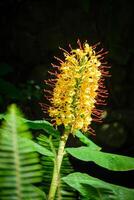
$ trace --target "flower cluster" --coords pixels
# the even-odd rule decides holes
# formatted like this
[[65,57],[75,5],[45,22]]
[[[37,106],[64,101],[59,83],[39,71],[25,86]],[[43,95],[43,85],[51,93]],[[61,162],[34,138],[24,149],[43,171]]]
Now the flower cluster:
[[[45,83],[55,83],[53,91],[52,97],[50,98],[51,106],[47,109],[50,116],[55,120],[55,124],[59,125],[63,124],[66,127],[70,126],[72,134],[76,130],[81,130],[84,132],[91,129],[90,125],[92,121],[101,121],[101,117],[102,111],[96,108],[96,104],[105,104],[105,99],[107,96],[107,91],[104,85],[104,77],[109,75],[105,68],[107,68],[106,63],[101,64],[102,57],[106,52],[103,53],[103,48],[97,54],[95,51],[97,45],[91,46],[86,42],[83,46],[78,40],[79,48],[74,50],[72,48],[70,52],[63,50],[64,54],[65,60],[63,61],[57,58],[60,62],[60,66],[53,65],[53,67],[58,67],[59,73],[55,72],[56,78],[49,80]],[[50,72],[52,75],[54,73]],[[50,91],[47,92],[51,93]]]

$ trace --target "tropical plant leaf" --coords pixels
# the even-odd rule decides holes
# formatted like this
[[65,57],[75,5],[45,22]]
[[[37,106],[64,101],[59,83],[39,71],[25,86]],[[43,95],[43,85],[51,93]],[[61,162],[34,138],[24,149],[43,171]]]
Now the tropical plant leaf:
[[43,147],[35,142],[29,139],[25,138],[23,138],[24,143],[29,145],[29,150],[30,148],[32,152],[33,151],[34,153],[34,151],[46,156],[49,156],[53,158],[54,157],[53,153],[49,150],[47,148]]
[[[49,156],[53,157],[54,156],[52,152],[46,148],[41,146],[35,142],[31,140],[30,140],[27,138],[23,138],[24,142],[30,144],[29,149],[30,147],[32,151],[35,151],[43,155]],[[4,114],[0,114],[0,120],[3,119],[7,120],[6,119],[6,115]],[[28,120],[24,118],[18,116],[18,120],[20,118],[21,121],[22,119],[24,123]]]
[[95,178],[83,173],[76,172],[76,173],[69,174],[69,175],[61,179],[64,181],[64,182],[81,193],[81,195],[85,198],[81,198],[81,199],[90,200],[133,200],[134,198],[134,189],[130,189],[123,187],[111,184],[110,184],[99,179]]
[[93,142],[83,134],[82,135],[82,131],[81,133],[78,129],[75,134],[77,138],[78,136],[79,140],[88,146],[93,150],[97,150],[100,151],[101,149],[101,147],[100,147]]
[[93,149],[89,147],[91,146],[85,147],[81,146],[83,147],[73,148],[66,148],[66,151],[74,157],[83,161],[92,161],[96,163],[96,164],[101,166],[110,170],[117,171],[124,171],[133,170],[134,168],[134,158],[120,155],[108,153],[105,152],[92,150]]
[[42,130],[43,130],[48,133],[48,134],[53,136],[57,138],[60,134],[60,132],[54,128],[52,124],[45,120],[33,120],[35,121],[25,119],[24,120],[27,124],[29,127],[29,128],[37,130],[41,129]]
[[41,170],[41,166],[39,163],[39,158],[37,153],[31,147],[31,140],[32,136],[28,129],[27,125],[21,120],[21,113],[15,105],[11,105],[6,116],[2,126],[0,130],[0,194],[1,200],[11,199],[18,200],[40,200],[45,198],[44,193],[34,186],[32,184],[36,183],[41,182],[41,177],[42,175]]
[[[65,155],[63,159],[59,180],[59,183],[57,192],[55,200],[65,199],[68,200],[76,200],[76,193],[72,188],[68,187],[66,183],[61,180],[61,177],[68,175],[68,174],[73,172],[73,169],[70,163],[67,155]],[[47,185],[45,182],[43,186],[43,187],[46,194],[48,194],[51,181],[52,177],[53,170],[54,164],[53,160],[49,158],[51,157],[42,156],[43,175],[43,179],[46,180],[47,180]],[[52,141],[52,137],[48,138],[46,136],[42,135],[41,134],[38,138],[39,144],[48,149],[52,151],[56,157],[56,152],[58,148],[59,144],[59,139],[53,139]]]

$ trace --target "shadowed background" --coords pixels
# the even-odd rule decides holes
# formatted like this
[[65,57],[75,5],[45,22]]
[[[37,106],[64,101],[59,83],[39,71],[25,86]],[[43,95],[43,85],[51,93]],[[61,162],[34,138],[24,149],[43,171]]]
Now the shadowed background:
[[[1,0],[0,3],[0,88],[0,112],[4,112],[6,108],[10,103],[15,102],[20,106],[27,117],[33,119],[40,119],[44,117],[38,102],[44,102],[43,93],[44,84],[43,80],[48,78],[47,71],[51,69],[51,62],[55,62],[53,57],[55,55],[63,58],[62,54],[58,48],[60,46],[68,50],[69,42],[74,48],[77,47],[76,43],[78,38],[84,43],[86,39],[91,45],[100,41],[103,48],[109,51],[107,61],[113,66],[110,70],[112,77],[106,81],[109,92],[108,104],[104,108],[104,123],[95,125],[95,129],[97,135],[93,140],[104,148],[102,150],[129,156],[134,156],[134,133],[133,129],[134,119],[134,64],[133,60],[134,52],[133,14],[133,6],[132,2],[125,0],[103,0],[99,1],[95,0],[75,0],[73,1],[69,0],[65,2],[61,0],[54,1],[40,0]],[[114,172],[109,172],[95,165],[88,166],[87,163],[72,161],[75,168],[78,170],[87,172],[97,177],[119,184],[131,187],[134,187],[134,183],[130,181],[134,176],[134,172],[126,172],[122,173]],[[72,137],[68,145],[77,145],[77,141]]]

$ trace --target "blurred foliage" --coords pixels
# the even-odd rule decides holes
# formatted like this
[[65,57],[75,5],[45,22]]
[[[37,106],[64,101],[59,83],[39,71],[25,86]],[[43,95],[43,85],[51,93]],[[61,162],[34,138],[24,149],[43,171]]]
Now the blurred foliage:
[[[55,128],[53,128],[52,124],[44,120],[29,120],[25,119],[16,105],[12,104],[9,108],[7,114],[0,114],[0,121],[2,121],[2,125],[0,129],[0,200],[9,199],[35,200],[34,199],[38,200],[49,199],[49,189],[51,185],[51,179],[53,179],[55,170],[53,171],[54,164],[58,165],[57,157],[62,156],[59,153],[60,145],[59,145],[64,135],[60,136]],[[81,147],[75,148],[64,148],[64,157],[57,179],[56,195],[52,199],[58,200],[63,199],[67,200],[84,199],[99,200],[103,199],[110,200],[133,200],[134,193],[134,189],[123,187],[105,182],[100,179],[90,176],[84,172],[84,173],[75,172],[69,160],[69,154],[76,159],[90,163],[93,162],[102,167],[112,171],[128,171],[134,169],[134,158],[120,155],[103,152],[101,148],[92,141],[81,132],[79,131],[72,133],[82,142]],[[42,129],[43,133],[33,140],[31,132],[29,132],[29,128],[38,130]],[[49,134],[46,137],[45,133]]]
[[38,183],[42,180],[42,176],[41,167],[40,163],[39,156],[35,151],[33,145],[32,136],[28,129],[27,124],[23,122],[21,113],[19,109],[15,105],[11,105],[8,110],[5,116],[5,119],[3,123],[2,127],[0,127],[0,198],[2,199],[32,199],[39,200],[43,199],[44,193],[40,189],[35,187],[33,184]]

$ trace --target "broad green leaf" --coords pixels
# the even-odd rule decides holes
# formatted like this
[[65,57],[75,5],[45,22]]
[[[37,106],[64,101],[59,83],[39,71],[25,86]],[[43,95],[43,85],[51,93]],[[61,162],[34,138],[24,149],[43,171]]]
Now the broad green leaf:
[[33,120],[35,121],[24,119],[24,121],[28,124],[29,128],[34,129],[41,129],[48,133],[49,134],[57,138],[60,134],[58,130],[55,129],[52,125],[52,124],[45,120]]
[[101,166],[110,170],[117,171],[124,171],[133,170],[134,168],[134,158],[120,155],[114,154],[98,151],[92,150],[92,148],[88,147],[80,147],[78,148],[66,148],[66,151],[74,157],[83,161],[92,161],[96,163],[96,164]]
[[5,200],[5,199],[28,200],[42,200],[44,193],[37,188],[35,188],[32,184],[36,183],[40,183],[42,179],[42,174],[39,156],[35,151],[34,145],[36,145],[32,141],[32,134],[28,131],[28,127],[26,123],[22,119],[22,115],[18,109],[15,105],[11,105],[8,111],[5,115],[4,119],[3,124],[0,130],[0,199]]
[[99,179],[95,178],[83,173],[76,172],[76,173],[69,174],[69,175],[61,179],[67,183],[67,184],[75,189],[80,192],[80,193],[84,198],[81,199],[90,200],[133,200],[134,198],[134,189],[130,189],[112,184],[110,184]]
[[79,140],[88,146],[93,150],[99,150],[97,151],[101,150],[101,147],[100,147],[94,143],[83,134],[78,130],[78,132],[77,130],[75,134],[79,139]]
[[29,149],[30,147],[33,152],[35,151],[41,154],[46,156],[50,156],[53,157],[54,156],[52,152],[46,148],[44,147],[43,147],[35,142],[29,139],[25,138],[23,140],[25,143],[26,145],[26,143],[29,144]]

